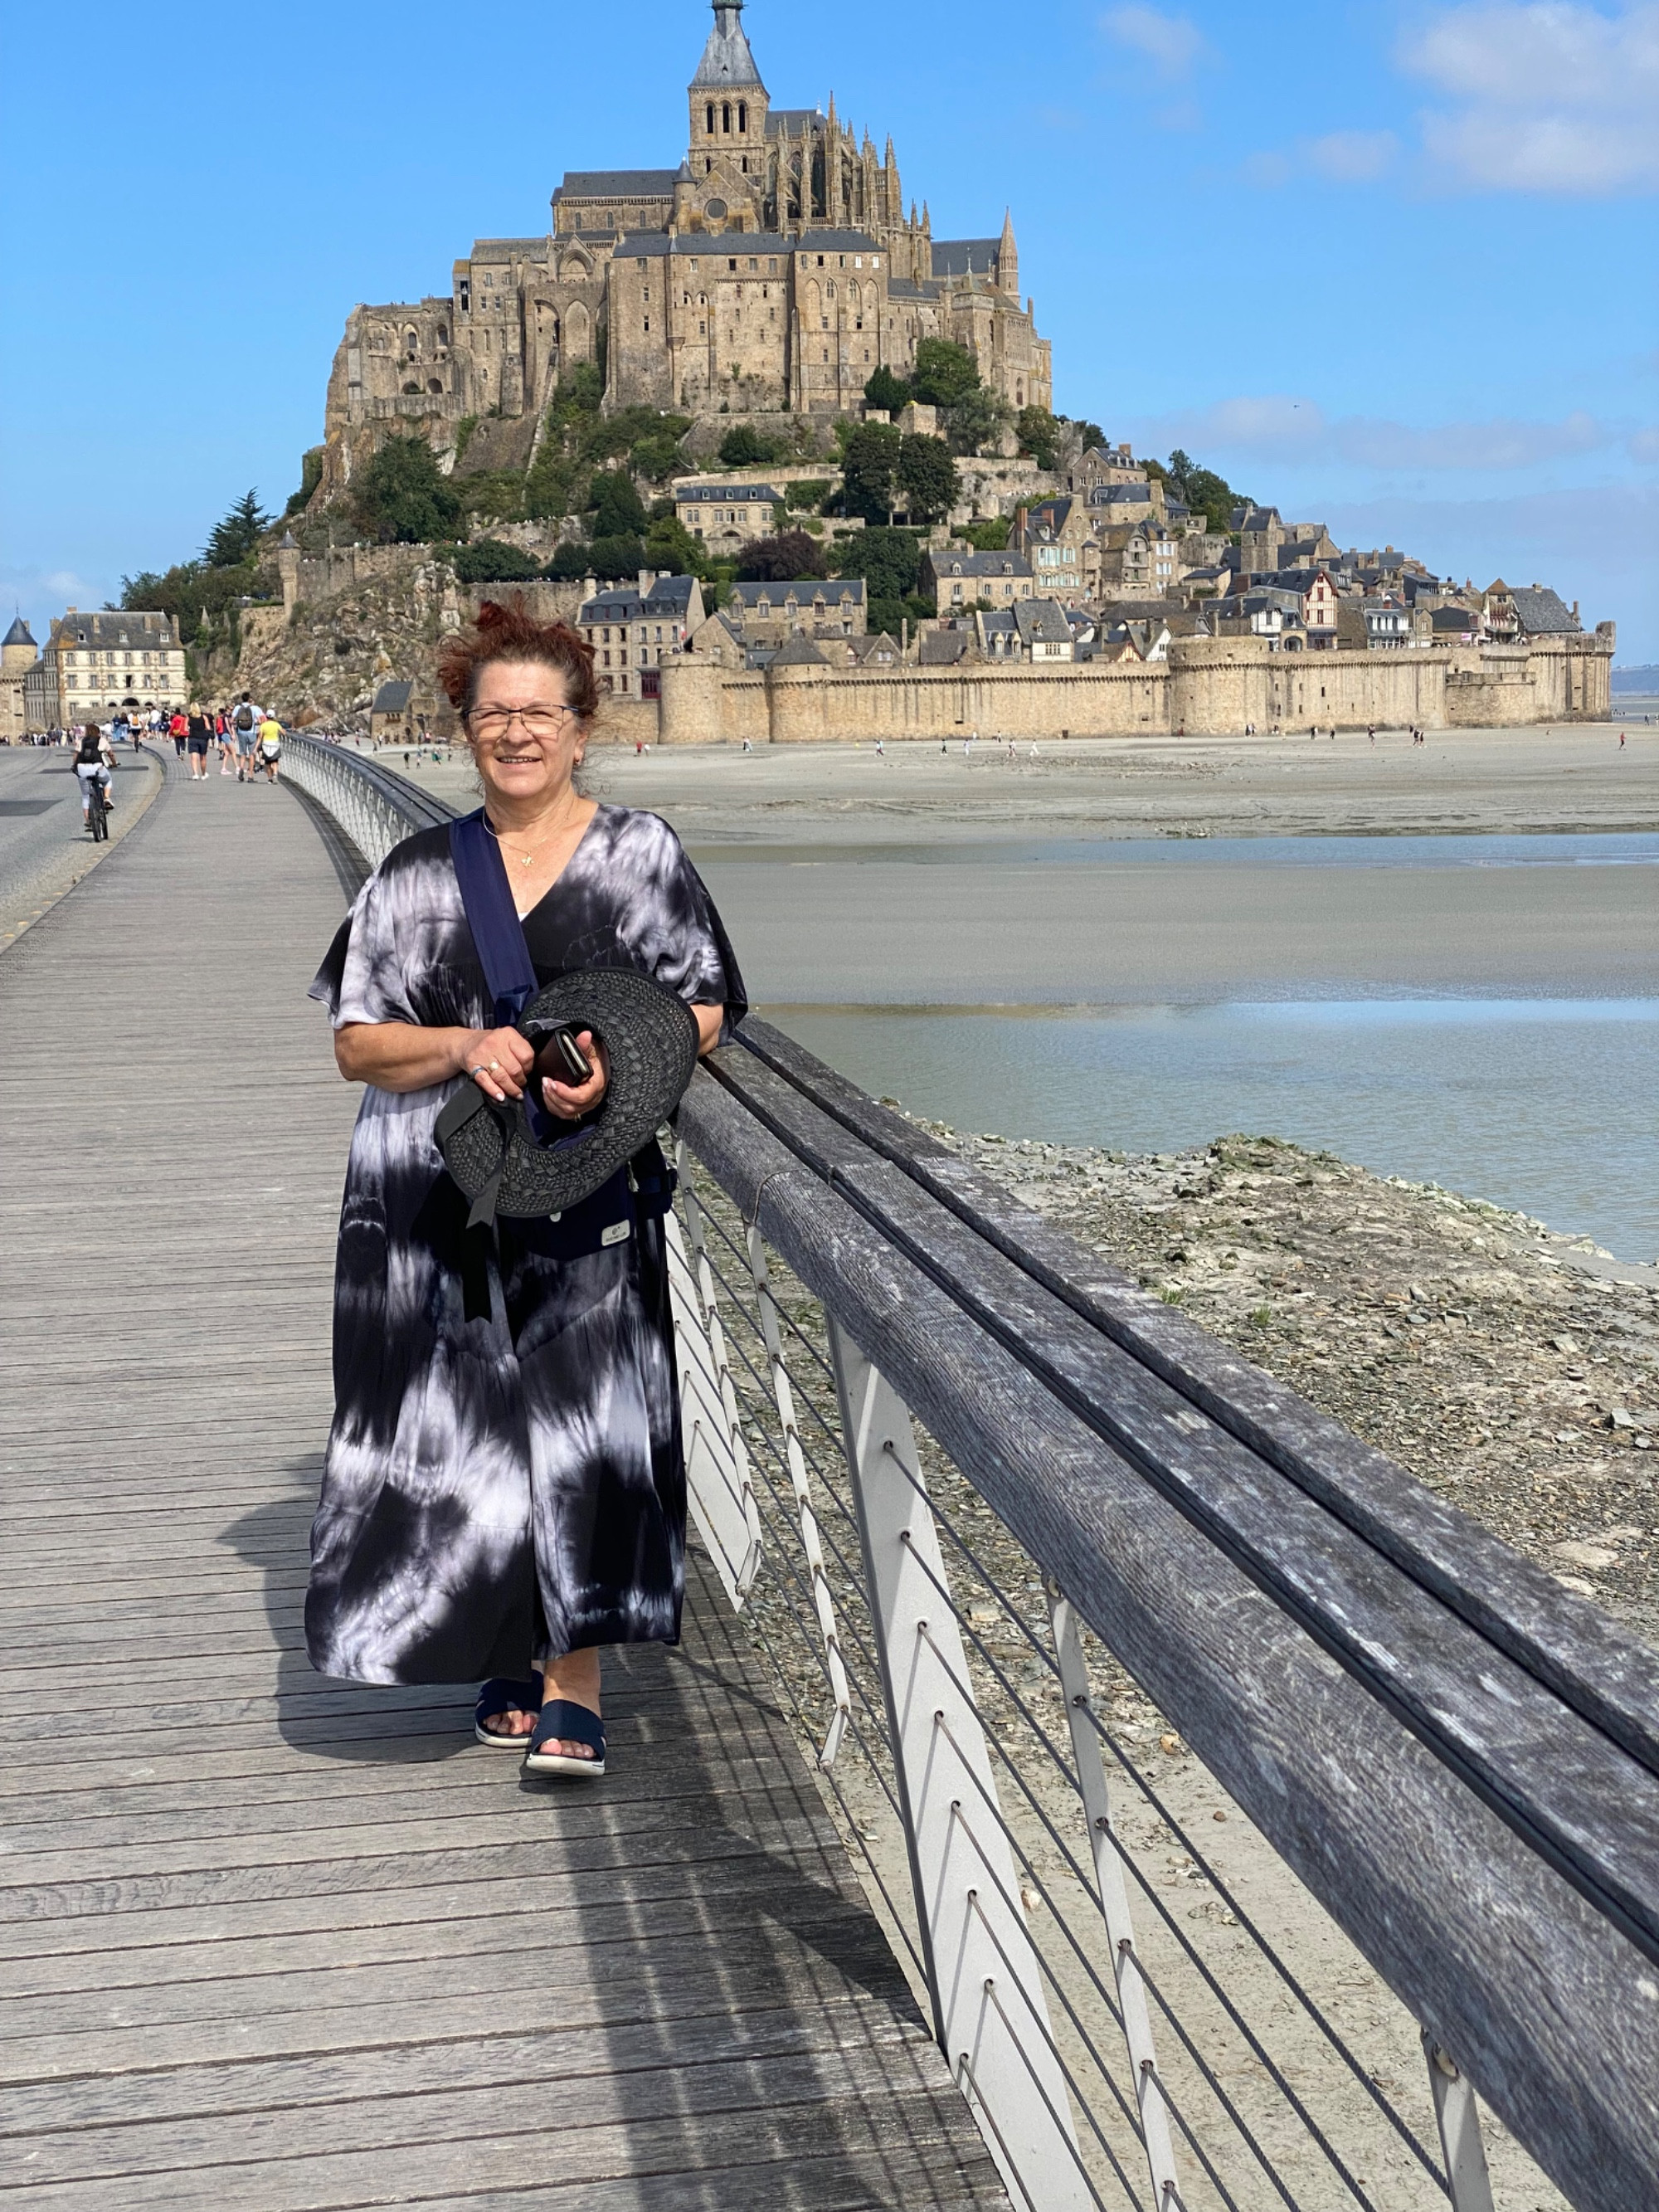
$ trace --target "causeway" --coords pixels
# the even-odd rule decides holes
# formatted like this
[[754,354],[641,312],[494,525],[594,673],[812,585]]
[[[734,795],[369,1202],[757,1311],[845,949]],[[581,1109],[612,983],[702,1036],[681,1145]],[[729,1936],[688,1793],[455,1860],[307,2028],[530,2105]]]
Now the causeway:
[[388,2204],[610,2212],[965,2212],[1008,2201],[711,1575],[695,1556],[685,1646],[615,1656],[606,1680],[614,1771],[591,1790],[525,1784],[515,1761],[472,1746],[468,1691],[370,1691],[314,1677],[300,1634],[307,1530],[330,1412],[330,1299],[334,1225],[355,1098],[333,1073],[324,1015],[304,994],[344,907],[353,869],[295,793],[214,779],[192,789],[168,762],[166,789],[124,843],[0,957],[0,2202],[39,2212],[327,2212]]

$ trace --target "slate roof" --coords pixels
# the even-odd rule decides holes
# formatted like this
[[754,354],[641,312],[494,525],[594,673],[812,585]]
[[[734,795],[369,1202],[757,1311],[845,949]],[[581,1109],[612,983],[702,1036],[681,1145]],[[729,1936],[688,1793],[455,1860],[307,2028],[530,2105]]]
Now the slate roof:
[[1031,578],[1033,572],[1029,556],[1008,551],[977,552],[931,551],[923,557],[926,571],[936,579],[994,577]]
[[817,109],[773,109],[769,112],[767,131],[768,137],[781,136],[786,129],[792,137],[799,137],[809,128],[822,124],[825,118]]
[[693,486],[678,490],[673,496],[680,503],[779,503],[781,495],[769,484],[730,484],[715,486]]
[[0,644],[9,647],[19,646],[35,647],[35,642],[24,619],[20,615],[15,620]]
[[635,232],[624,238],[617,247],[615,258],[698,258],[710,260],[786,255],[795,251],[797,241],[779,234],[729,233],[714,236],[705,234],[670,236],[665,233]]
[[1000,246],[1000,238],[933,241],[931,258],[932,274],[938,279],[973,274],[989,276],[995,274]]
[[692,83],[693,89],[764,88],[741,21],[743,0],[734,0],[734,4],[716,4],[715,22]]
[[64,616],[53,642],[60,646],[87,646],[106,648],[127,646],[152,649],[173,644],[170,619],[163,613],[118,611],[75,612]]
[[1515,587],[1510,594],[1522,629],[1530,635],[1579,633],[1581,624],[1553,589],[1539,587]]
[[866,588],[865,580],[859,578],[825,580],[810,578],[784,581],[734,582],[726,597],[727,606],[736,600],[747,611],[757,611],[763,599],[768,603],[768,611],[781,611],[793,594],[799,609],[815,607],[821,595],[826,610],[840,607],[844,596],[853,607],[863,604]]
[[866,234],[854,229],[821,228],[803,233],[795,243],[796,250],[804,252],[846,252],[878,253],[884,251],[878,242]]
[[515,258],[545,255],[549,244],[547,236],[532,238],[479,239],[475,240],[470,258],[473,263],[509,262]]
[[578,619],[580,623],[616,623],[647,619],[684,619],[696,580],[690,576],[658,577],[645,597],[641,597],[637,581],[613,586],[584,604]]
[[1283,526],[1277,510],[1271,507],[1254,507],[1244,510],[1237,526],[1240,532],[1258,534],[1271,528],[1282,532]]
[[943,632],[924,633],[918,641],[917,654],[918,665],[924,666],[951,666],[963,660],[975,646],[971,633],[961,629]]
[[562,199],[672,198],[678,174],[677,170],[639,170],[609,172],[569,172],[552,196],[556,204]]
[[769,665],[773,667],[805,666],[829,666],[829,661],[812,641],[803,635],[791,637],[773,656]]
[[403,714],[408,708],[414,688],[412,681],[398,680],[384,683],[374,694],[371,708],[372,714],[394,716]]
[[1029,647],[1039,644],[1070,645],[1073,641],[1073,630],[1058,603],[1049,599],[1018,602],[1012,611],[1020,636]]

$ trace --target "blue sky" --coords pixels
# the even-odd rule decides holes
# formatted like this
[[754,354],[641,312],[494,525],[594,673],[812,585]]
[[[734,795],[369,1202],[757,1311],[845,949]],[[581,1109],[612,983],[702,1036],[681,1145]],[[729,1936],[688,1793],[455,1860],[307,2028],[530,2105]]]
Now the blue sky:
[[[819,10],[750,0],[745,22],[775,100],[827,103],[897,148],[907,191],[930,200],[936,236],[994,234],[1012,204],[1026,289],[1055,348],[1057,406],[1158,455],[1177,442],[1291,519],[1324,520],[1342,543],[1403,544],[1441,571],[1553,583],[1591,619],[1619,620],[1621,662],[1659,659],[1659,377],[1655,217],[1659,181],[1659,3],[1577,0],[1377,8],[1340,0],[1295,17],[1230,6],[915,4],[841,0],[833,51],[818,51]],[[702,0],[637,0],[624,12],[561,6],[484,17],[425,0],[230,12],[167,0],[142,16],[90,0],[68,46],[48,11],[13,12],[6,76],[66,121],[9,167],[0,588],[33,619],[115,595],[120,574],[190,555],[228,501],[251,484],[280,506],[321,431],[325,380],[351,305],[447,291],[450,261],[477,235],[536,233],[565,167],[672,164],[684,149],[687,83],[710,21]]]

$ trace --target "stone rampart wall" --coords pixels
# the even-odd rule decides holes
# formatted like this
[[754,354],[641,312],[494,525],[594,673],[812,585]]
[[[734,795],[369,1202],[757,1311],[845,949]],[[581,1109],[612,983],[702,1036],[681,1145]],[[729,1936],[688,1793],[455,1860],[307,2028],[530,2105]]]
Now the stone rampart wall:
[[1256,640],[1177,641],[1165,665],[908,669],[896,675],[793,665],[763,675],[731,673],[693,656],[665,665],[659,738],[665,744],[773,744],[1009,737],[1027,740],[1141,734],[1217,734],[1314,727],[1522,726],[1572,719],[1603,719],[1610,710],[1611,641],[1600,637],[1532,649],[1273,654]]

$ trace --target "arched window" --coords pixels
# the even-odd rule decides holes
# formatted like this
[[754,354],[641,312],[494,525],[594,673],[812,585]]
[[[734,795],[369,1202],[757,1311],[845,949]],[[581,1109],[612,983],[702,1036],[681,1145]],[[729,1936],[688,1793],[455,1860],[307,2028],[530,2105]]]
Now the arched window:
[[721,128],[724,133],[729,135],[732,128],[732,112],[730,102],[722,104]]
[[715,131],[715,112],[714,106],[711,101],[706,108],[706,125],[707,135],[712,137]]
[[746,102],[740,102],[738,107],[738,129],[740,136],[747,133],[747,112]]
[[441,380],[435,378],[428,380],[427,387],[428,394],[435,395],[441,394],[444,387]]
[[405,331],[405,346],[408,353],[412,356],[418,350],[418,334],[416,329],[411,326]]

